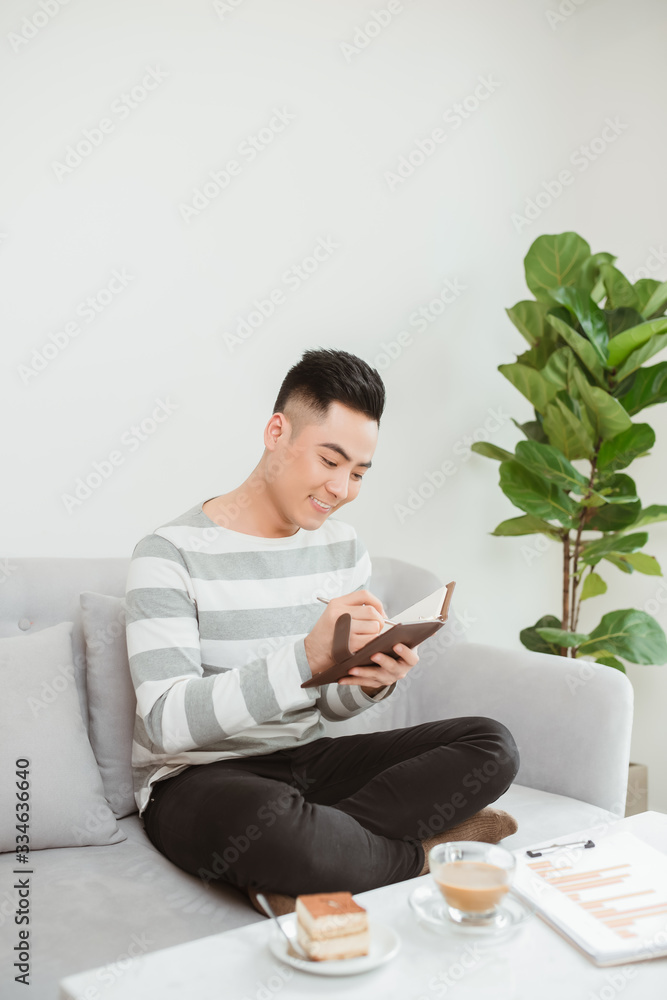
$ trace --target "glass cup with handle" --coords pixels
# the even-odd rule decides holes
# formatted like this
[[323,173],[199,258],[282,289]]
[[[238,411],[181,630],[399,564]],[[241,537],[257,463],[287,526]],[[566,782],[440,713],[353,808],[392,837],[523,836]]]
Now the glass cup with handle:
[[453,841],[435,845],[429,852],[429,868],[437,886],[444,897],[450,919],[459,925],[483,925],[493,922],[504,897],[510,888],[516,865],[515,857],[506,849],[498,845],[472,841]]

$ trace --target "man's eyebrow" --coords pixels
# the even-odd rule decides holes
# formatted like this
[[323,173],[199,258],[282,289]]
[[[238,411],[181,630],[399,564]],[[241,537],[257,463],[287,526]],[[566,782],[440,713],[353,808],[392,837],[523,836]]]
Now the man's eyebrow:
[[[317,446],[331,449],[339,454],[347,461],[351,461],[350,458],[341,446],[335,443],[321,443]],[[372,463],[370,460],[369,462],[358,462],[357,465],[371,469]]]

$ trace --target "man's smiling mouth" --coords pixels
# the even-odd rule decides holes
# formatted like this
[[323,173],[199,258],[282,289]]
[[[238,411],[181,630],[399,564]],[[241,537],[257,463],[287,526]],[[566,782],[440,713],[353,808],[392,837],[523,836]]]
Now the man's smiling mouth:
[[317,506],[324,511],[329,511],[333,505],[325,504],[317,498],[311,494],[310,499],[314,501]]

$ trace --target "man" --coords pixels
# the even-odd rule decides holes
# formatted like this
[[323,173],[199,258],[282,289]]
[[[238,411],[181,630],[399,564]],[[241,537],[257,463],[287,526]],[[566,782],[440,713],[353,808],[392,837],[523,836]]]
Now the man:
[[[474,717],[441,721],[391,731],[329,738],[321,721],[351,718],[390,696],[419,659],[416,651],[397,644],[392,655],[376,654],[374,667],[358,667],[336,683],[303,689],[300,684],[331,665],[333,628],[342,612],[352,615],[350,646],[353,653],[380,631],[386,610],[369,589],[371,562],[353,527],[336,518],[341,508],[356,498],[372,464],[385,397],[381,376],[361,359],[339,350],[308,350],[285,377],[264,432],[264,453],[246,480],[231,492],[206,500],[143,538],[134,549],[126,589],[128,654],[137,703],[133,751],[135,794],[147,835],[158,850],[183,869],[207,880],[220,879],[246,892],[258,910],[256,891],[266,891],[281,913],[293,910],[297,894],[346,890],[354,893],[426,873],[429,848],[444,839],[483,839],[496,842],[516,829],[516,822],[503,811],[483,809],[509,787],[518,770],[518,752],[510,732],[497,721]],[[443,800],[456,807],[456,826],[423,840],[416,834]],[[471,780],[476,769],[484,768],[485,782]]]

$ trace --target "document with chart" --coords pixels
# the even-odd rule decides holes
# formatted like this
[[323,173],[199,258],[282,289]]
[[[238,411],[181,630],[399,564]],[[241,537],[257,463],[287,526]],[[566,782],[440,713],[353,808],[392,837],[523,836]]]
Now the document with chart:
[[513,890],[535,907],[539,914],[567,937],[600,966],[620,964],[667,955],[667,856],[629,832],[619,832],[595,839],[595,846],[589,849],[564,847],[537,858],[527,857],[525,850],[514,852],[517,863]]

